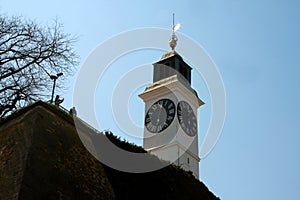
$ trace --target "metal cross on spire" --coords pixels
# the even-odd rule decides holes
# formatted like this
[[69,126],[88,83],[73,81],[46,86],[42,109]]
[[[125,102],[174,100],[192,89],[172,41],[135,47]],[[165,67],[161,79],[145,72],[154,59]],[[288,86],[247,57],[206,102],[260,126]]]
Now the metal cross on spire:
[[176,31],[180,28],[180,24],[179,23],[175,25],[174,20],[175,22],[174,17],[175,19],[174,14],[173,12],[173,18],[172,31],[172,35],[170,41],[169,39],[169,44],[172,50],[174,51],[175,48],[177,44],[178,39],[176,35],[175,34]]

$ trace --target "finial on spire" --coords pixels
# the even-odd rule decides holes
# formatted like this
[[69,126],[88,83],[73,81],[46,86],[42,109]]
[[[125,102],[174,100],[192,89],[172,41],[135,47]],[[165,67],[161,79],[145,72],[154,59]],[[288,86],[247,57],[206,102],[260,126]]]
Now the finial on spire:
[[175,34],[176,31],[180,28],[180,24],[176,24],[175,26],[174,21],[174,12],[173,14],[173,18],[172,31],[172,35],[170,41],[169,39],[169,44],[172,50],[174,51],[175,48],[177,44],[178,39],[176,35]]

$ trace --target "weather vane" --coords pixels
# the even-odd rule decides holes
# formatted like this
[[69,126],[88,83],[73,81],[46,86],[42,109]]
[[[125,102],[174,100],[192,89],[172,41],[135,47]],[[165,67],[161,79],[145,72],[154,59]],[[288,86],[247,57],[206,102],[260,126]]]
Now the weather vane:
[[175,34],[176,31],[180,28],[180,24],[179,23],[175,25],[174,22],[174,12],[173,15],[173,19],[172,30],[172,34],[171,38],[169,42],[169,44],[172,50],[174,51],[175,48],[177,44],[178,39],[176,35]]

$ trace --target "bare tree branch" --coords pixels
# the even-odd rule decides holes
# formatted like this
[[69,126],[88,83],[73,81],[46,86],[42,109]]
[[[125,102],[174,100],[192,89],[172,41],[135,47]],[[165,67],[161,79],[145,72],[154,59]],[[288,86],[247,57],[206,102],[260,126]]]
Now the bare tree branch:
[[58,73],[63,72],[65,77],[72,75],[77,64],[78,57],[73,48],[73,44],[77,40],[69,34],[62,33],[62,25],[55,21],[52,26],[41,27],[35,21],[26,20],[21,17],[11,17],[0,15],[0,117],[4,117],[12,111],[37,99],[43,99],[51,94],[52,82],[49,76]]

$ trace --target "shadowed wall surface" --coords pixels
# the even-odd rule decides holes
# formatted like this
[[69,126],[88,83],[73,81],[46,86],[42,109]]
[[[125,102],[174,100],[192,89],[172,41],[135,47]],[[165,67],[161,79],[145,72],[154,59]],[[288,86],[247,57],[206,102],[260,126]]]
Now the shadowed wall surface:
[[[172,165],[163,169],[154,172],[139,174],[121,172],[110,168],[102,164],[89,153],[82,144],[76,131],[72,116],[60,109],[43,102],[38,102],[34,104],[22,109],[0,122],[0,199],[218,199],[207,188],[204,184],[188,173]],[[109,135],[110,140],[122,148],[134,151],[143,151],[143,149],[135,146],[119,139],[112,135]]]

